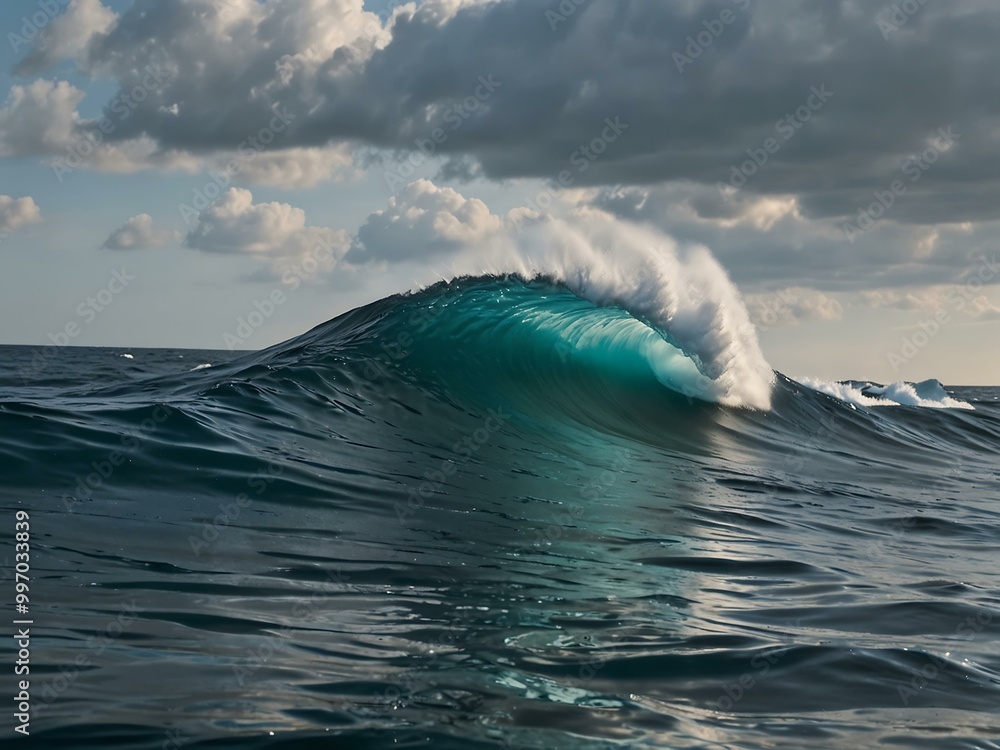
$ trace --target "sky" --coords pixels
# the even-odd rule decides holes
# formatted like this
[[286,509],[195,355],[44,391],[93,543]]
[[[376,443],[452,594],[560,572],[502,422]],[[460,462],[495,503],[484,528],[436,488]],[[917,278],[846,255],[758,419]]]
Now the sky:
[[937,378],[948,384],[1000,384],[1000,46],[1000,7],[990,0],[877,2],[788,0],[427,0],[408,4],[354,0],[7,0],[0,13],[0,344],[257,349],[285,340],[347,310],[451,275],[503,241],[516,242],[524,222],[579,221],[649,225],[680,247],[708,247],[740,291],[770,365],[788,375],[892,381]]

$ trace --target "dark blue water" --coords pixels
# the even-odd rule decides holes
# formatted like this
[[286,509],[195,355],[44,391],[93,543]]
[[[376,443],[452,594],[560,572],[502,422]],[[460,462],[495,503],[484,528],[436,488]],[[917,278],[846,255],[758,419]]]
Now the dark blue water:
[[[14,620],[15,513],[30,516],[30,747],[619,748],[999,748],[1000,731],[1000,388],[813,383],[846,401],[776,375],[767,410],[707,402],[698,382],[713,366],[662,342],[677,342],[616,306],[597,307],[552,284],[498,279],[460,282],[373,304],[260,353],[0,347],[0,453],[5,605]],[[15,639],[3,638],[6,705],[14,704]],[[9,709],[3,736],[19,739]]]

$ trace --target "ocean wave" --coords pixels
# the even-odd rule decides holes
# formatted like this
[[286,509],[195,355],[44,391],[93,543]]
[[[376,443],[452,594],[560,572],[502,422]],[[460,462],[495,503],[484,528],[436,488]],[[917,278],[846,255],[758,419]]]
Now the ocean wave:
[[[373,748],[433,743],[438,748],[492,747],[501,735],[525,747],[668,747],[682,733],[735,747],[728,724],[783,712],[789,742],[816,745],[817,718],[837,711],[828,734],[839,738],[846,715],[858,731],[883,732],[886,709],[912,708],[939,741],[941,710],[961,711],[963,733],[987,737],[998,693],[996,586],[989,573],[996,540],[998,412],[995,389],[944,390],[936,383],[889,387],[858,381],[812,387],[768,370],[754,339],[733,343],[746,330],[735,293],[703,258],[705,291],[629,292],[624,270],[528,269],[459,278],[353,310],[268,350],[244,354],[142,350],[127,364],[112,350],[61,348],[42,378],[23,383],[17,372],[33,360],[30,348],[8,347],[0,359],[0,441],[6,506],[31,510],[39,578],[31,603],[57,634],[32,662],[32,683],[46,741],[159,747],[178,726],[192,745],[213,741],[296,747],[333,742]],[[978,408],[872,408],[906,398],[936,405],[961,397]],[[757,374],[741,389],[740,373]]]
[[897,382],[886,385],[882,385],[870,382],[848,381],[832,382],[814,378],[800,377],[796,381],[812,389],[835,397],[849,404],[866,407],[911,406],[926,408],[948,408],[974,410],[970,403],[951,397],[941,382],[935,379],[930,379],[916,383],[908,382]]
[[708,249],[703,246],[681,247],[671,238],[651,227],[622,222],[598,212],[576,215],[571,222],[549,219],[530,226],[515,238],[506,240],[456,269],[476,277],[486,266],[493,275],[509,273],[525,281],[543,278],[562,285],[581,298],[599,307],[618,307],[646,325],[693,362],[702,378],[674,377],[670,366],[656,367],[665,384],[688,395],[726,405],[765,410],[770,408],[774,373],[760,349],[757,333],[735,285]]

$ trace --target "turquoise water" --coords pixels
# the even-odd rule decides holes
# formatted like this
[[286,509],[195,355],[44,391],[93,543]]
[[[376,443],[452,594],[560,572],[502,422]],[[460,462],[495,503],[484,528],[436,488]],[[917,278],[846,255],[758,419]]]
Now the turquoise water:
[[[31,738],[45,747],[628,748],[1000,747],[1000,388],[895,387],[884,391],[863,381],[808,387],[776,374],[767,410],[722,405],[713,384],[723,368],[673,330],[613,305],[599,307],[551,282],[498,278],[463,280],[375,303],[259,353],[2,347],[0,434],[9,600],[13,602],[14,513],[27,510],[31,525]],[[3,658],[16,659],[8,638]]]

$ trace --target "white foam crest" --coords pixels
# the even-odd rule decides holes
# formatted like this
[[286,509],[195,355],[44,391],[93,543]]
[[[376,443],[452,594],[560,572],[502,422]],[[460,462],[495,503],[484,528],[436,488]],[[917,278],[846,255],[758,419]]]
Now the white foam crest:
[[872,386],[867,388],[868,392],[878,394],[899,404],[917,406],[928,408],[948,408],[975,409],[971,404],[951,397],[939,381],[931,379],[917,383],[898,382],[883,386]]
[[541,274],[564,284],[577,295],[599,306],[618,306],[665,333],[696,365],[704,377],[693,380],[682,389],[688,395],[728,405],[769,410],[775,374],[760,350],[757,334],[739,293],[708,249],[700,246],[682,250],[674,240],[652,228],[628,223],[597,212],[573,215],[570,219],[545,219],[491,247],[490,266],[465,273],[513,273],[527,280]]
[[860,406],[882,406],[899,405],[894,403],[864,395],[861,389],[848,383],[832,381],[806,377],[792,377],[794,381],[813,390],[832,396],[851,405]]
[[971,404],[949,396],[941,384],[934,379],[915,384],[906,382],[898,382],[883,386],[877,386],[869,383],[861,387],[845,382],[834,382],[811,378],[792,378],[797,382],[809,388],[832,396],[853,405],[871,407],[914,406],[925,408],[940,408],[975,409]]

